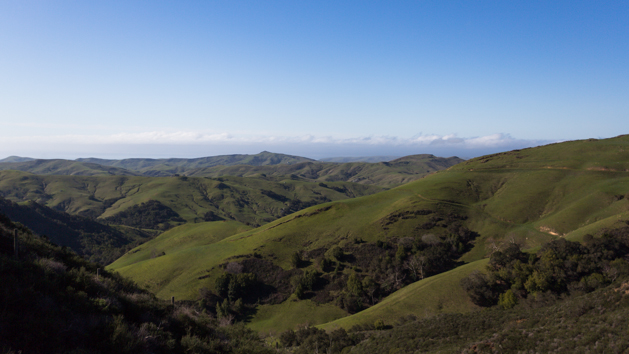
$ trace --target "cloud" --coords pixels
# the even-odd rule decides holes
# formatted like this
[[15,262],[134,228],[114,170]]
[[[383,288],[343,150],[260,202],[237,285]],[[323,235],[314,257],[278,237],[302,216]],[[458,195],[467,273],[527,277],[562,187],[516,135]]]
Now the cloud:
[[554,141],[528,140],[516,139],[507,134],[494,134],[476,137],[459,137],[455,134],[443,135],[417,135],[409,138],[394,136],[369,136],[349,137],[319,136],[308,134],[293,136],[215,132],[181,131],[148,131],[144,132],[127,132],[111,134],[80,134],[1,137],[0,153],[21,154],[15,147],[28,146],[30,154],[37,154],[38,149],[49,154],[59,151],[77,151],[78,157],[83,156],[88,153],[103,155],[102,150],[119,151],[127,150],[145,154],[155,151],[165,151],[172,156],[191,154],[208,156],[209,152],[232,153],[247,153],[265,150],[316,157],[394,154],[401,156],[406,154],[427,153],[473,157],[494,152],[535,146]]
[[4,142],[18,143],[47,142],[45,143],[106,144],[221,144],[227,143],[242,144],[275,144],[298,143],[343,145],[347,144],[370,145],[411,146],[455,146],[469,148],[475,148],[494,147],[511,145],[516,142],[526,143],[532,141],[515,139],[507,134],[494,134],[480,137],[460,138],[453,134],[449,135],[423,135],[410,138],[404,138],[392,136],[372,136],[343,138],[328,136],[303,135],[294,137],[286,136],[252,135],[243,134],[237,135],[226,133],[204,133],[189,131],[166,132],[162,131],[151,131],[153,132],[122,133],[103,135],[60,135],[4,137]]

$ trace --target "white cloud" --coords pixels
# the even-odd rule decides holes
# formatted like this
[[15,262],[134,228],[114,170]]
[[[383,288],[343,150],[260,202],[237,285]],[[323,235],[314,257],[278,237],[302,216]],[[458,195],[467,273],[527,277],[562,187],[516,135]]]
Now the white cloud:
[[398,146],[445,146],[471,149],[493,147],[509,146],[515,143],[537,145],[540,141],[514,139],[509,134],[495,134],[478,137],[462,138],[455,135],[422,135],[410,138],[406,138],[391,136],[373,136],[344,138],[329,136],[302,135],[293,137],[285,136],[235,134],[223,133],[207,133],[188,131],[167,132],[163,131],[151,131],[153,132],[121,133],[105,135],[63,135],[2,137],[4,144],[34,143],[94,145],[123,144],[137,145],[152,144],[164,144],[169,145],[186,144],[227,144],[315,144],[346,145],[368,145],[375,146],[379,145]]
[[495,134],[477,137],[459,137],[455,134],[443,135],[417,135],[409,138],[393,136],[369,136],[355,137],[317,136],[309,134],[290,136],[238,133],[185,131],[147,131],[145,132],[127,132],[111,134],[83,134],[24,136],[10,136],[0,137],[0,155],[6,155],[60,157],[75,157],[97,156],[116,158],[122,157],[173,156],[186,157],[238,153],[256,153],[264,150],[306,156],[315,158],[341,156],[394,155],[399,156],[422,153],[430,153],[441,156],[453,156],[472,157],[496,152],[541,145],[550,141],[516,139],[507,134]]

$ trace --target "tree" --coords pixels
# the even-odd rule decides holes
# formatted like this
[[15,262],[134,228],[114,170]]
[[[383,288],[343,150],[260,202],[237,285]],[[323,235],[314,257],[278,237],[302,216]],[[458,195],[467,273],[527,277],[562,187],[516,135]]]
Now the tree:
[[511,289],[510,289],[505,292],[506,293],[500,294],[498,304],[505,309],[509,309],[514,307],[517,303],[517,299],[515,295]]
[[302,262],[302,258],[299,252],[296,252],[292,254],[290,259],[291,265],[291,266],[295,268],[299,268]]
[[363,291],[362,284],[355,272],[352,272],[349,277],[347,283],[347,289],[350,294],[357,296],[361,296]]
[[216,292],[219,296],[223,298],[227,297],[228,293],[230,280],[232,275],[229,273],[223,273],[216,279],[215,284],[215,288]]
[[344,253],[342,249],[338,246],[334,246],[330,251],[330,252],[333,257],[339,261],[341,261],[344,255]]
[[427,260],[426,256],[420,253],[417,253],[410,257],[407,263],[407,268],[411,271],[413,276],[413,280],[424,279]]
[[368,276],[363,279],[362,283],[362,287],[365,292],[370,296],[372,306],[375,302],[374,299],[374,296],[377,291],[379,287],[378,283],[374,281],[372,277]]

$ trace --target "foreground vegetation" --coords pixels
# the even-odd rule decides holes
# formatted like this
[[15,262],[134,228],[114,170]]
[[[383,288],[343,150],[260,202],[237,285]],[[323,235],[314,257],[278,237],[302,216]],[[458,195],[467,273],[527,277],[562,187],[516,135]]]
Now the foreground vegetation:
[[522,253],[516,245],[511,244],[502,251],[495,252],[486,264],[487,274],[476,271],[462,279],[460,286],[468,292],[472,301],[488,308],[467,314],[457,313],[441,314],[423,319],[408,313],[386,322],[380,318],[370,323],[352,326],[348,331],[338,327],[338,321],[326,326],[329,332],[311,327],[283,332],[278,339],[282,346],[293,349],[297,353],[308,353],[314,350],[333,352],[372,353],[526,353],[530,351],[549,353],[623,353],[629,350],[629,341],[625,335],[629,323],[629,226],[618,229],[608,230],[599,238],[589,236],[583,244],[560,239],[546,244],[535,254]]
[[155,237],[157,232],[135,228],[106,225],[89,218],[76,215],[71,215],[39,204],[31,201],[19,204],[0,197],[0,212],[6,215],[14,221],[26,225],[36,233],[47,238],[57,245],[69,247],[80,255],[93,262],[105,265],[110,263],[124,254],[129,250]]
[[[254,332],[241,325],[221,324],[214,318],[185,303],[169,304],[114,273],[109,273],[86,261],[67,248],[58,247],[35,235],[22,226],[14,224],[4,215],[0,215],[0,277],[2,284],[0,295],[0,352],[5,353],[242,353],[271,353]],[[14,253],[13,230],[18,230],[19,247],[17,258]]]

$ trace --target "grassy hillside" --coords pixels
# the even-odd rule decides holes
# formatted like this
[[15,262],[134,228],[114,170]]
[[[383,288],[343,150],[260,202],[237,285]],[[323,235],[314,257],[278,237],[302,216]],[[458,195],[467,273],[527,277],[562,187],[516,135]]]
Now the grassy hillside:
[[402,156],[366,156],[362,157],[335,157],[318,159],[317,161],[324,162],[346,163],[351,162],[365,162],[374,163],[391,161],[401,157]]
[[168,251],[168,254],[192,247],[199,247],[217,242],[225,238],[245,231],[252,228],[236,221],[213,221],[215,222],[191,223],[185,224],[166,231],[157,237],[135,248],[121,259],[116,262],[119,267],[151,259]]
[[302,157],[268,152],[266,151],[254,155],[240,154],[215,156],[187,159],[176,158],[162,159],[155,159],[137,158],[118,160],[111,160],[92,158],[81,158],[76,160],[79,162],[85,162],[121,168],[139,172],[145,175],[154,176],[168,176],[188,170],[223,165],[227,166],[232,165],[250,165],[257,166],[287,164],[292,164],[301,162],[314,161],[314,160]]
[[219,166],[188,171],[186,174],[192,176],[208,176],[212,177],[227,176],[257,176],[261,175],[270,176],[296,175],[300,177],[319,182],[344,181],[365,184],[369,184],[387,187],[392,187],[422,178],[430,173],[448,168],[465,160],[455,157],[443,158],[432,155],[411,155],[387,162],[371,163],[361,162],[339,163],[306,162],[289,165],[265,166],[251,166],[247,165],[233,166]]
[[480,308],[471,302],[466,292],[460,287],[460,281],[473,271],[478,270],[482,271],[487,264],[488,259],[483,259],[456,268],[450,271],[421,280],[403,288],[390,295],[381,302],[361,312],[321,325],[320,328],[330,330],[337,328],[344,328],[348,330],[352,327],[358,325],[372,325],[378,320],[383,320],[385,324],[391,325],[401,318],[407,316],[412,315],[418,318],[432,317],[444,313],[464,313],[479,309]]
[[27,157],[13,156],[9,156],[9,157],[2,159],[0,159],[0,163],[13,162],[21,162],[35,160],[35,159]]
[[17,170],[40,175],[105,176],[111,175],[132,176],[170,177],[176,175],[202,177],[238,176],[243,177],[272,177],[276,179],[283,179],[289,176],[320,182],[328,182],[341,181],[390,187],[416,180],[432,172],[445,169],[463,161],[457,157],[444,158],[427,155],[412,155],[388,162],[370,163],[365,162],[339,163],[316,162],[307,158],[265,152],[255,155],[229,155],[190,159],[137,159],[115,160],[89,159],[65,160],[38,160],[0,163],[0,170]]
[[[376,279],[380,289],[394,289],[407,282],[412,273],[411,259],[429,245],[451,245],[467,252],[461,259],[467,262],[478,260],[509,243],[518,243],[527,248],[537,247],[550,240],[581,230],[598,231],[596,224],[604,221],[606,226],[624,225],[629,207],[629,137],[622,136],[612,139],[569,142],[477,158],[391,190],[359,198],[331,203],[309,208],[257,228],[207,245],[184,248],[158,258],[131,263],[122,258],[110,267],[157,292],[158,297],[196,298],[200,287],[211,288],[228,263],[244,263],[254,258],[269,262],[286,270],[292,269],[291,256],[299,251],[308,262],[291,277],[297,277],[305,271],[316,270],[327,283],[323,303],[346,295],[350,275],[354,273],[362,281],[380,265],[368,261],[388,262],[391,274],[398,274],[402,280]],[[337,270],[321,271],[321,260],[334,258],[331,254],[335,246],[340,246],[348,258],[337,262]],[[469,238],[467,230],[477,235],[471,250],[459,242],[460,237]],[[383,253],[377,243],[389,245],[390,253]],[[313,296],[317,299],[320,294],[317,289]]]
[[355,197],[374,193],[383,189],[378,187],[342,182],[329,183],[324,186],[296,178],[273,179],[257,178],[225,177],[221,178],[171,177],[154,178],[150,177],[100,176],[59,176],[37,175],[14,171],[0,171],[0,195],[15,202],[32,200],[43,205],[72,214],[103,219],[110,217],[131,207],[153,200],[157,201],[176,212],[180,217],[189,222],[199,222],[209,219],[226,219],[254,225],[260,225],[302,208],[324,202]]
[[37,160],[15,161],[0,162],[0,170],[15,170],[28,172],[41,175],[67,175],[90,176],[105,176],[110,175],[131,176],[140,174],[127,169],[102,165],[93,163],[87,163],[69,160],[57,159],[46,160],[38,159]]

